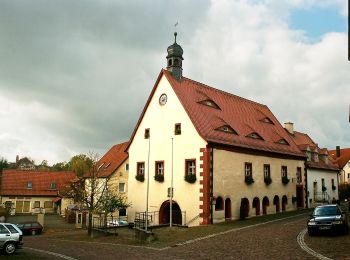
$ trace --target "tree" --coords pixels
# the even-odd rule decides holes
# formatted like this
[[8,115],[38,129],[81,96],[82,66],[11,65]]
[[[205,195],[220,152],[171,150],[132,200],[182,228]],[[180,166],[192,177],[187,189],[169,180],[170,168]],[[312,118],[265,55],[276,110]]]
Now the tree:
[[65,162],[59,162],[57,163],[52,166],[52,170],[55,171],[65,171],[69,170],[69,164]]
[[9,165],[6,159],[2,157],[0,160],[0,173],[1,173],[3,169],[8,168]]
[[105,213],[117,209],[126,208],[130,205],[126,203],[124,198],[112,190],[108,190],[108,178],[100,176],[98,165],[98,155],[91,153],[88,155],[81,155],[75,156],[71,159],[70,164],[71,169],[77,174],[76,180],[72,182],[66,190],[65,196],[71,198],[83,208],[87,210],[89,214],[88,235],[92,235],[92,214],[98,212]]

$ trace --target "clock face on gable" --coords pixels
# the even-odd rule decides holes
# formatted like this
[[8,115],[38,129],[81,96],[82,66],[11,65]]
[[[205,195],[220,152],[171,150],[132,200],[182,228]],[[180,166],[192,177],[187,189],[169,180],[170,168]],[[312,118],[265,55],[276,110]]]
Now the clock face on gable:
[[165,93],[163,94],[159,97],[159,104],[161,105],[165,105],[167,101],[167,96]]

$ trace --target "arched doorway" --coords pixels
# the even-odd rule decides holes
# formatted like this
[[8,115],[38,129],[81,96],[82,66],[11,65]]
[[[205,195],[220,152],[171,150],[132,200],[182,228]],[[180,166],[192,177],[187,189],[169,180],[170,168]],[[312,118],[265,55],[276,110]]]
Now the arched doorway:
[[278,195],[275,195],[273,201],[273,205],[275,205],[276,209],[276,213],[280,212],[280,200]]
[[[159,212],[159,224],[169,224],[170,222],[170,201],[168,200],[166,201],[164,201],[161,206]],[[175,224],[182,225],[182,217],[181,210],[177,202],[173,201],[172,204],[172,223]]]
[[285,194],[282,198],[282,212],[286,211],[286,205],[288,204],[288,200],[286,195]]
[[258,197],[256,197],[253,199],[253,203],[252,207],[255,208],[256,212],[256,216],[259,216],[260,214],[260,201]]
[[243,198],[241,199],[240,214],[240,218],[243,219],[249,216],[249,200],[247,198]]
[[263,205],[263,215],[266,215],[267,213],[267,208],[269,205],[269,201],[268,197],[265,196],[263,199],[262,203]]
[[225,219],[230,220],[231,218],[231,202],[230,198],[226,198],[225,201]]

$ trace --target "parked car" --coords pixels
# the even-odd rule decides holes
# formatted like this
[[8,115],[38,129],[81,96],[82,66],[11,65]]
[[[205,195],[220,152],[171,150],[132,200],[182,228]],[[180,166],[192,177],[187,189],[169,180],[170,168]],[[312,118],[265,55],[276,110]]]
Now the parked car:
[[21,223],[17,224],[18,228],[22,231],[24,235],[32,235],[41,234],[43,229],[43,227],[40,223],[36,222],[23,222],[25,223]]
[[21,230],[14,224],[8,223],[0,223],[0,249],[6,254],[10,255],[14,253],[15,253],[16,249],[18,249],[22,247],[23,243],[22,238],[23,240],[23,234]]
[[107,222],[107,226],[109,227],[124,226],[128,226],[128,222],[124,220],[111,220]]
[[345,212],[342,212],[338,205],[333,204],[331,205],[325,205],[316,207],[310,217],[307,224],[308,228],[308,233],[310,236],[314,235],[318,232],[324,231],[327,232],[336,232],[347,233],[348,229],[347,216]]

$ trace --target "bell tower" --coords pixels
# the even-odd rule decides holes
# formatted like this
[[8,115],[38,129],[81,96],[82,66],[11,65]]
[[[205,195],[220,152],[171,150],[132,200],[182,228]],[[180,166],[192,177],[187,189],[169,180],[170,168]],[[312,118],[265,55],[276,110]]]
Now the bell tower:
[[182,56],[183,54],[183,50],[181,46],[176,43],[177,32],[174,33],[175,38],[175,42],[167,48],[168,55],[167,56],[167,70],[170,71],[173,76],[176,80],[180,81],[182,77],[182,61],[184,60]]

